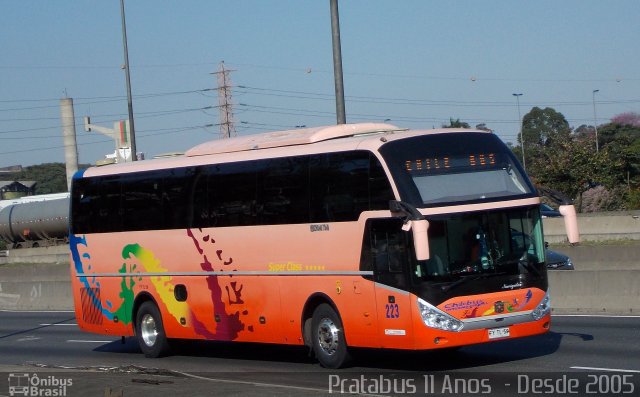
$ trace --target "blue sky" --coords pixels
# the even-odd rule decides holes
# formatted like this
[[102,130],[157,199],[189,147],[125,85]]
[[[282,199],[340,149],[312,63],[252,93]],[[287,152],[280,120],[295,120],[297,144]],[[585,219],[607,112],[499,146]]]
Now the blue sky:
[[[598,124],[621,112],[640,111],[640,23],[640,0],[597,1],[593,0],[535,1],[339,0],[347,122],[386,121],[405,128],[435,128],[456,117],[473,125],[484,122],[504,140],[515,142],[519,126],[514,93],[521,93],[521,111],[523,115],[534,106],[550,106],[563,113],[573,127],[594,122],[592,90],[601,90],[595,95]],[[335,124],[335,114],[329,0],[297,0],[175,1],[126,0],[127,30],[138,150],[151,155],[182,150],[219,137],[219,120],[218,103],[214,73],[222,60],[232,71],[234,117],[239,135],[306,126]],[[119,0],[0,0],[0,167],[65,161],[60,123],[59,99],[67,95],[75,100],[80,162],[91,164],[113,150],[113,143],[99,134],[83,132],[82,117],[90,114],[93,123],[110,127],[115,120],[126,118],[127,110]]]

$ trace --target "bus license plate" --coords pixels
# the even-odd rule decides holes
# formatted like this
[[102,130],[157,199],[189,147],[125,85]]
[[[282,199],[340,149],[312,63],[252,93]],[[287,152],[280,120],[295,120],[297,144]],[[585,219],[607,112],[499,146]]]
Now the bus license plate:
[[499,328],[489,329],[488,332],[489,339],[492,339],[505,338],[510,336],[510,331],[509,327],[502,327],[504,328]]

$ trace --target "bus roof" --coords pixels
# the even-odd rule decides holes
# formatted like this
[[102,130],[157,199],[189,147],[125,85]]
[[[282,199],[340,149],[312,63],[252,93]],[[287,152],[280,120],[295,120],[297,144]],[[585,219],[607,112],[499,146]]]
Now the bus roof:
[[185,155],[189,157],[214,154],[238,152],[244,151],[314,143],[337,138],[349,137],[359,135],[376,133],[407,130],[390,124],[378,123],[361,123],[359,124],[347,124],[281,131],[272,132],[221,140],[216,140],[203,143],[187,151]]
[[422,130],[411,130],[384,123],[358,123],[316,127],[312,128],[278,131],[226,139],[219,139],[203,143],[188,150],[183,155],[167,156],[150,160],[96,166],[83,171],[80,177],[85,177],[142,171],[213,163],[221,163],[313,153],[352,150],[356,149],[376,151],[382,145],[387,142],[421,135],[464,132],[487,133],[486,131],[469,129],[445,128]]

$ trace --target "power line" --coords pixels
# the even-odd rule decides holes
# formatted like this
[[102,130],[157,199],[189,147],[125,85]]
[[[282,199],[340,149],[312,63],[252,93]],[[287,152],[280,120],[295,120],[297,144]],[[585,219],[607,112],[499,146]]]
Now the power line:
[[[59,65],[0,65],[0,69],[51,69],[55,70],[58,69],[62,70],[71,69],[87,69],[91,70],[94,69],[117,70],[122,69],[121,65],[103,66],[105,65],[69,65],[65,66]],[[198,66],[204,66],[213,65],[216,63],[206,62],[201,63],[190,63],[168,64],[141,64],[131,65],[131,69],[144,68],[170,68]]]
[[[101,103],[114,102],[125,100],[127,96],[98,96],[96,97],[75,97],[74,100],[76,105],[81,105]],[[196,93],[201,93],[216,90],[212,88],[208,88],[204,89],[168,92],[150,93],[134,95],[133,97],[137,99],[145,99],[165,96],[180,95]],[[5,100],[0,101],[0,103],[29,102],[59,102],[60,98],[51,98],[47,99],[27,99]],[[31,110],[49,108],[58,108],[59,104],[56,103],[55,105],[37,106],[18,108],[0,109],[0,112],[5,111]],[[91,101],[89,102],[80,102],[82,101]]]
[[[176,114],[199,111],[205,111],[211,109],[217,108],[220,106],[207,106],[200,108],[191,108],[183,109],[169,110],[146,112],[139,112],[137,118],[141,118],[158,117]],[[0,131],[0,134],[4,134],[20,132],[25,132],[42,130],[59,128],[59,124],[54,126],[40,127],[27,129],[3,131]],[[99,120],[103,123],[120,121],[120,119],[112,119],[110,120]],[[102,115],[103,117],[110,116],[123,116],[126,114],[114,114],[110,115]],[[84,124],[78,122],[74,124],[78,128],[82,128]],[[83,120],[79,117],[75,118],[79,120]],[[94,117],[102,117],[101,116],[91,116]],[[49,118],[52,119],[60,119],[58,118]]]
[[[438,100],[407,98],[375,97],[366,96],[345,96],[350,102],[356,102],[409,105],[456,106],[483,106],[512,107],[513,103],[506,101],[471,101],[449,100]],[[245,86],[238,86],[242,93],[304,99],[312,99],[333,101],[335,97],[331,94],[264,88]],[[577,105],[575,106],[591,105],[591,101],[557,101],[553,102],[543,102],[548,106],[562,106]],[[599,101],[596,103],[604,105],[615,104],[640,103],[640,99],[632,99],[628,100],[621,100]],[[523,105],[530,106],[540,105],[540,101],[536,103],[523,103]]]
[[[528,78],[516,77],[512,78],[496,77],[485,77],[474,75],[471,73],[467,76],[455,76],[387,73],[378,73],[354,71],[345,71],[344,74],[353,76],[386,77],[410,79],[454,81],[493,81],[516,82],[543,82],[564,83],[587,82],[614,82],[619,83],[627,81],[640,81],[640,77],[623,77],[625,76],[611,77],[579,78]],[[0,65],[0,69],[43,69],[60,70],[75,69],[79,70],[84,69],[92,70],[96,69],[111,70],[120,70],[122,65],[8,65]],[[332,74],[333,70],[318,69],[307,66],[303,67],[299,67],[275,65],[265,65],[250,63],[238,63],[230,62],[231,67],[243,67],[260,69],[279,70],[290,72]],[[192,63],[187,63],[143,64],[131,65],[131,69],[144,68],[174,68],[215,65],[217,63],[211,62],[196,62]]]
[[[270,106],[252,105],[240,103],[240,106],[250,111],[254,111],[260,113],[271,113],[300,116],[323,117],[328,118],[333,116],[334,112],[290,108]],[[448,122],[450,117],[425,117],[403,116],[386,113],[381,114],[350,113],[351,116],[367,118],[368,119],[381,119],[379,120],[390,119],[395,121],[414,122]],[[480,117],[466,117],[465,121],[472,123],[515,124],[519,120],[511,119],[488,119]],[[583,122],[591,120],[586,118],[584,119],[567,119],[568,122]]]
[[[196,108],[174,109],[157,111],[143,112],[137,112],[136,115],[146,115],[146,117],[156,115],[173,114],[189,112],[206,110],[216,108],[219,106],[208,106],[201,108]],[[4,119],[0,119],[0,122],[30,121],[51,120],[58,120],[61,118],[60,117],[44,117],[24,118]],[[91,114],[90,116],[93,118],[105,117],[126,116],[126,114],[122,113],[114,113],[110,114]],[[119,120],[107,120],[100,122],[117,121]],[[82,117],[77,117],[75,118],[82,121]],[[143,118],[138,116],[137,118]]]
[[[411,79],[436,80],[451,81],[451,80],[466,81],[494,81],[517,82],[564,82],[568,83],[583,82],[613,82],[620,83],[626,81],[640,81],[639,77],[601,77],[589,79],[567,78],[525,78],[481,77],[471,74],[467,76],[446,76],[430,75],[408,74],[382,73],[361,72],[353,71],[349,72],[345,71],[344,75],[364,76],[368,76],[377,78],[382,77],[387,77]],[[333,70],[318,69],[307,67],[298,67],[300,68],[269,65],[264,65],[241,63],[231,63],[231,65],[238,66],[244,66],[254,68],[290,71],[310,73],[310,72],[328,74],[333,73]]]
[[[147,134],[142,134],[143,137],[172,134],[186,131],[202,129],[218,126],[220,124],[205,124],[205,125],[185,127],[179,128],[165,128],[161,129],[143,130],[139,132],[154,132]],[[42,151],[54,150],[59,149],[64,149],[67,145],[63,145],[59,146],[51,146],[40,148],[25,149],[19,150],[14,150],[6,152],[0,152],[0,155],[19,153],[35,152]],[[102,140],[90,142],[77,143],[77,146],[85,146],[104,143],[114,142],[110,139],[106,140]],[[157,132],[162,131],[164,132]]]

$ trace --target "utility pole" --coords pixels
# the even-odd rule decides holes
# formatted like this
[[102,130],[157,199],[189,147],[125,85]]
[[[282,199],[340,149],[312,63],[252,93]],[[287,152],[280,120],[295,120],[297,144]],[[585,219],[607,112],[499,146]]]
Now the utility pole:
[[596,113],[595,94],[600,91],[598,90],[600,89],[596,89],[592,91],[593,107],[594,119],[594,123],[596,150],[597,154],[599,151],[598,133],[597,126],[597,117]]
[[338,6],[338,0],[330,0],[332,34],[333,56],[335,88],[336,106],[336,114],[337,124],[346,124],[346,118],[344,94],[344,89],[342,65],[341,46]]
[[235,70],[225,69],[224,60],[220,64],[220,69],[218,72],[210,73],[217,76],[218,88],[218,94],[220,114],[220,130],[221,138],[229,138],[237,136],[233,119],[233,114],[231,96],[231,85],[229,73]]
[[127,39],[125,13],[124,4],[124,0],[120,0],[121,15],[123,40],[124,56],[124,66],[126,78],[126,82],[128,103],[128,116],[130,139],[130,146],[132,154],[131,159],[136,162],[137,158],[137,152],[135,134],[132,100],[130,74]]
[[519,97],[523,95],[522,93],[513,93],[512,95],[516,97],[517,103],[518,115],[519,127],[520,125],[519,133],[521,142],[522,156],[522,164],[525,172],[526,172],[525,151],[525,145],[523,136],[522,125],[522,121],[520,108]]

